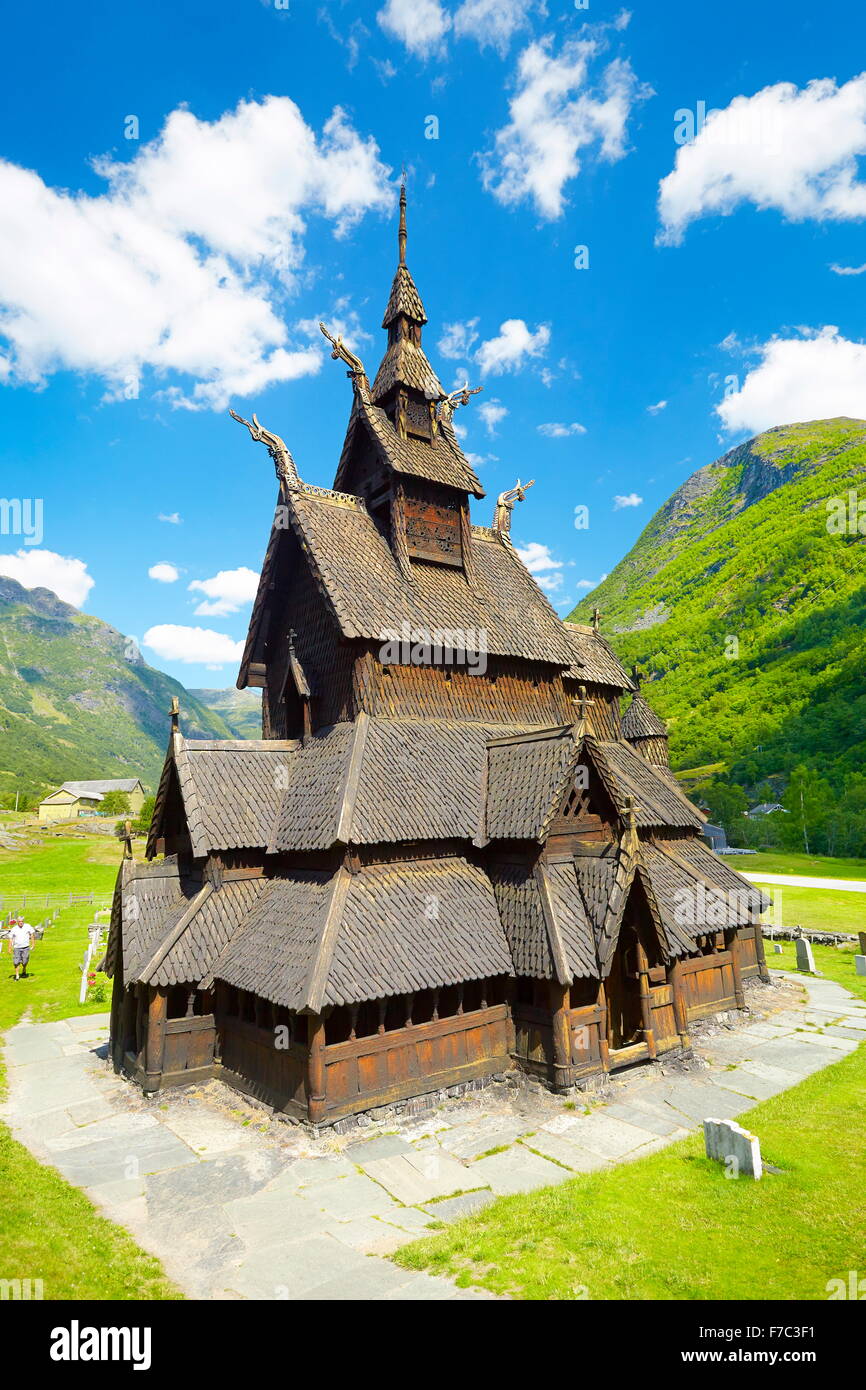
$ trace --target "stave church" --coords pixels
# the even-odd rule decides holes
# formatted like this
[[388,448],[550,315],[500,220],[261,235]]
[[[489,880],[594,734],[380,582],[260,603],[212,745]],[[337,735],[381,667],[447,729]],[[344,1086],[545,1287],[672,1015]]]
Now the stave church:
[[383,320],[388,342],[372,384],[360,359],[322,326],[349,379],[350,416],[332,490],[305,484],[285,442],[257,421],[240,421],[272,457],[278,480],[277,503],[237,684],[262,690],[262,739],[251,741],[187,740],[175,707],[144,865],[133,860],[129,841],[114,896],[106,969],[113,976],[112,1064],[149,1092],[215,1077],[314,1127],[471,1086],[517,1067],[559,1093],[613,1071],[688,1050],[693,1021],[744,1005],[744,982],[766,974],[760,927],[761,896],[711,850],[702,835],[704,817],[686,798],[669,768],[666,730],[598,627],[562,622],[521,561],[509,535],[512,515],[530,483],[500,494],[488,526],[472,524],[469,503],[485,493],[455,434],[453,415],[474,393],[444,391],[421,344],[427,315],[406,261],[406,189],[400,196],[398,260]]

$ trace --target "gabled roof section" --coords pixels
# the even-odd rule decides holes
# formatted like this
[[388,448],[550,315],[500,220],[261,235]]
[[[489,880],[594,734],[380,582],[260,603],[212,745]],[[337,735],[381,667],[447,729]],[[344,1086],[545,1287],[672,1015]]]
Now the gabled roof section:
[[213,968],[213,977],[293,1010],[318,1012],[326,1006],[379,998],[513,972],[511,956],[487,875],[461,857],[451,857],[430,861],[365,866],[352,875],[342,868],[333,874],[295,872],[268,882],[243,929],[236,934]]
[[488,746],[486,813],[486,834],[489,839],[525,838],[543,840],[551,817],[558,807],[579,762],[580,748],[571,726],[561,726],[540,731],[536,730],[492,740]]
[[567,678],[595,684],[612,686],[618,689],[630,691],[636,688],[610,645],[596,628],[564,621],[563,625],[571,648],[572,664],[564,674]]
[[[340,490],[348,486],[352,452],[359,431],[372,442],[382,463],[395,474],[416,477],[471,493],[478,498],[485,496],[485,490],[461,449],[450,422],[440,420],[435,438],[431,441],[412,437],[402,439],[385,411],[375,403],[365,379],[359,377],[354,379],[354,395],[352,412],[334,482],[335,489]],[[430,384],[438,387],[438,391],[432,391],[431,400],[444,394],[423,353],[416,349],[426,365],[416,364],[423,380],[423,370],[430,373]],[[382,367],[389,360],[387,352]]]
[[515,728],[436,720],[382,720],[361,714],[354,725],[345,723],[317,732],[289,755],[286,786],[268,849],[271,853],[328,848],[336,844],[398,843],[427,839],[475,840],[481,812],[482,780],[489,738]]
[[298,746],[294,741],[232,740],[228,741],[188,740],[176,731],[170,741],[157,798],[146,851],[151,858],[156,852],[156,842],[163,834],[171,779],[176,777],[194,857],[203,857],[213,850],[267,847],[287,780],[288,755]]
[[622,814],[626,798],[632,798],[637,805],[637,826],[643,830],[663,827],[701,830],[705,818],[686,798],[672,774],[648,763],[623,740],[608,742],[588,740],[600,756],[597,765],[612,795],[618,810]]
[[[360,499],[305,487],[290,494],[290,515],[317,582],[344,637],[384,641],[386,632],[399,630],[403,621],[433,631],[485,629],[488,654],[566,665],[571,659],[571,652],[559,617],[508,541],[473,528],[471,542],[476,591],[469,586],[463,571],[433,564],[413,563],[411,581],[403,575],[394,556]],[[269,566],[264,567],[259,587],[267,588],[272,580]],[[250,651],[255,647],[256,631],[251,622]]]
[[126,859],[122,863],[114,899],[106,960],[106,973],[113,976],[122,962],[124,984],[135,981],[161,945],[176,929],[202,890],[201,874],[181,874],[175,856],[153,865],[142,865]]
[[667,737],[667,728],[664,722],[655,714],[639,690],[634,696],[628,709],[623,717],[622,726],[623,737],[628,740],[650,737]]

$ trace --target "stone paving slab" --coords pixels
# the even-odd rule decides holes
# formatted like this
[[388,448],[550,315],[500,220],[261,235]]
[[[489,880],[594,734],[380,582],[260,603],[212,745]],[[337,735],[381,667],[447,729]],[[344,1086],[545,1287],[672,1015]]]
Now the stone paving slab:
[[[610,1166],[606,1159],[586,1148],[581,1147],[577,1142],[571,1142],[567,1135],[553,1134],[541,1129],[531,1136],[524,1138],[521,1142],[524,1147],[574,1172],[587,1172]],[[645,1138],[647,1142],[650,1137],[647,1132]]]
[[531,1152],[522,1146],[515,1147],[477,1160],[472,1166],[473,1186],[489,1186],[496,1195],[506,1195],[533,1190],[538,1187],[558,1184],[574,1176],[573,1172]]
[[576,1105],[531,1089],[512,1098],[487,1091],[447,1103],[429,1114],[346,1139],[332,1134],[315,1140],[303,1130],[277,1125],[239,1096],[226,1104],[218,1082],[149,1100],[100,1062],[107,1015],[43,1025],[19,1025],[5,1036],[11,1093],[1,1110],[18,1138],[86,1191],[112,1219],[126,1226],[141,1245],[162,1259],[168,1272],[192,1297],[210,1299],[457,1301],[490,1297],[439,1278],[401,1269],[383,1257],[436,1225],[473,1215],[501,1195],[566,1182],[578,1175],[637,1160],[692,1132],[705,1116],[733,1117],[847,1054],[866,1038],[866,1006],[831,981],[783,974],[784,981],[805,989],[808,1002],[710,1032],[696,1043],[697,1064],[638,1068],[612,1079],[613,1100],[589,1094]]
[[439,1151],[425,1151],[375,1160],[365,1166],[364,1171],[394,1198],[407,1206],[419,1205],[485,1184],[474,1178],[474,1174],[450,1154]]

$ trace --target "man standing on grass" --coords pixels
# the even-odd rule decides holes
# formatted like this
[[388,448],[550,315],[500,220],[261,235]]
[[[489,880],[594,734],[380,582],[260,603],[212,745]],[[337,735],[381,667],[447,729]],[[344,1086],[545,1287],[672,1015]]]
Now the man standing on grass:
[[[27,978],[27,965],[29,961],[31,947],[35,934],[33,927],[27,923],[20,916],[13,920],[8,931],[9,945],[13,955],[14,979]],[[19,969],[22,973],[19,978]]]

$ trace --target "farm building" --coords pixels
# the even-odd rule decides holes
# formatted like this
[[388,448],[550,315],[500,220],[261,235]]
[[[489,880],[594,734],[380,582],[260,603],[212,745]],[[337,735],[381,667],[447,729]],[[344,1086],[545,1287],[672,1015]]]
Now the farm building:
[[111,1037],[113,1063],[149,1090],[214,1076],[316,1126],[520,1068],[561,1092],[599,1074],[688,1048],[691,1021],[744,1003],[744,980],[765,974],[757,891],[714,855],[702,836],[704,818],[687,800],[669,769],[666,731],[598,628],[562,622],[522,563],[509,536],[512,511],[526,487],[500,494],[490,525],[471,524],[468,501],[485,493],[453,430],[452,414],[472,393],[445,393],[421,345],[426,313],[406,262],[405,198],[401,195],[398,264],[384,318],[388,346],[372,384],[359,358],[330,338],[352,384],[349,423],[332,490],[304,484],[284,442],[254,420],[244,423],[274,459],[280,490],[238,682],[262,690],[262,739],[249,742],[186,741],[175,712],[148,845],[149,865],[123,861],[115,896],[107,964],[114,977]]
[[137,815],[145,801],[144,791],[140,780],[133,778],[110,780],[76,781],[65,782],[58,790],[50,794],[39,803],[38,812],[39,823],[47,824],[75,819],[82,816],[99,814],[101,804],[106,794],[113,791],[127,794],[131,813]]

